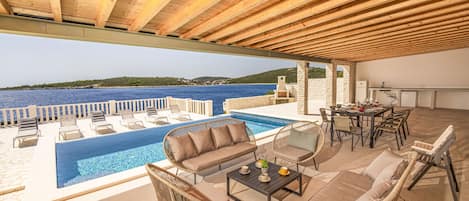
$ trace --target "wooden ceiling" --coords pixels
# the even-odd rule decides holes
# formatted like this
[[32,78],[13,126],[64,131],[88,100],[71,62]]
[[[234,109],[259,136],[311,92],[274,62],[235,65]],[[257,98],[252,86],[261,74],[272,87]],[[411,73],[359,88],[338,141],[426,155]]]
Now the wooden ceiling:
[[469,0],[463,0],[260,0],[0,0],[0,14],[15,15],[53,20],[59,23],[78,23],[101,28],[126,30],[130,32],[138,32],[205,42],[259,49],[291,54],[354,61],[361,61],[469,47]]

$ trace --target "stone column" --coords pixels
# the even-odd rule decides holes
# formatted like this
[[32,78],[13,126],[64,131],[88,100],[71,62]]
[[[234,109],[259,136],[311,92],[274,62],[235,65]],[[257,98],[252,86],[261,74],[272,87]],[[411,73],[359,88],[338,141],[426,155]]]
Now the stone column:
[[115,100],[111,100],[107,102],[109,102],[109,111],[110,115],[114,115],[117,114],[116,102]]
[[297,98],[296,96],[297,103],[297,110],[298,114],[307,114],[308,112],[308,77],[309,63],[305,61],[301,61],[297,62]]
[[343,103],[353,103],[355,98],[354,96],[355,94],[355,80],[356,82],[355,76],[356,78],[355,74],[356,70],[355,63],[353,63],[349,65],[346,65],[342,68],[344,69],[343,74]]
[[337,64],[333,63],[331,64],[327,64],[326,69],[326,106],[329,106],[336,105],[337,87]]

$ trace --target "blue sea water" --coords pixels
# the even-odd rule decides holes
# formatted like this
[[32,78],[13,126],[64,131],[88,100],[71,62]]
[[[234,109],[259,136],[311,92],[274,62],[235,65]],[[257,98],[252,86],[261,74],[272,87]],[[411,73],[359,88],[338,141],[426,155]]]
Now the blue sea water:
[[197,100],[213,100],[214,114],[223,114],[222,104],[225,99],[230,98],[264,95],[267,91],[275,89],[275,85],[271,84],[263,85],[225,85],[203,86],[172,86],[160,87],[138,88],[110,88],[88,89],[58,89],[36,90],[22,90],[0,91],[0,108],[24,107],[30,105],[49,105],[94,102],[98,102],[112,100],[125,100],[134,99],[159,98],[169,96],[180,98],[191,98]]

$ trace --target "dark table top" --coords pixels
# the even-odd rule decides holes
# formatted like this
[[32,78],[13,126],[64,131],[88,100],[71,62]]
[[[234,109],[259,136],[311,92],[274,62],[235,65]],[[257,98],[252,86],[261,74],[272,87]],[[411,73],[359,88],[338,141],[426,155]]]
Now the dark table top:
[[384,106],[381,106],[377,107],[371,107],[366,109],[362,112],[355,108],[336,108],[332,110],[331,108],[331,112],[333,113],[342,114],[346,114],[344,113],[351,115],[363,116],[378,115],[391,110],[392,108],[393,107]]
[[290,173],[288,176],[282,176],[278,174],[278,170],[279,170],[281,166],[269,162],[269,176],[271,177],[271,181],[266,183],[260,182],[257,177],[261,174],[261,170],[255,166],[255,162],[248,165],[250,170],[251,170],[250,174],[246,175],[239,173],[239,168],[228,173],[227,172],[227,177],[251,188],[264,194],[271,194],[281,189],[289,184],[298,178],[301,174],[293,170],[289,169]]

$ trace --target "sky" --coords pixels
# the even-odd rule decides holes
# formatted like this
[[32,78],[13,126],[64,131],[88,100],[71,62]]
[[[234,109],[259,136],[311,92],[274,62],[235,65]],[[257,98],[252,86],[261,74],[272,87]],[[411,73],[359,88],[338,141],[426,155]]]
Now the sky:
[[109,44],[25,36],[0,34],[0,54],[2,58],[0,64],[0,87],[37,84],[79,80],[98,79],[122,76],[143,76],[147,77],[164,76],[192,78],[203,76],[215,76],[238,77],[280,68],[292,67],[296,65],[294,61],[265,58],[227,55],[151,48]]

